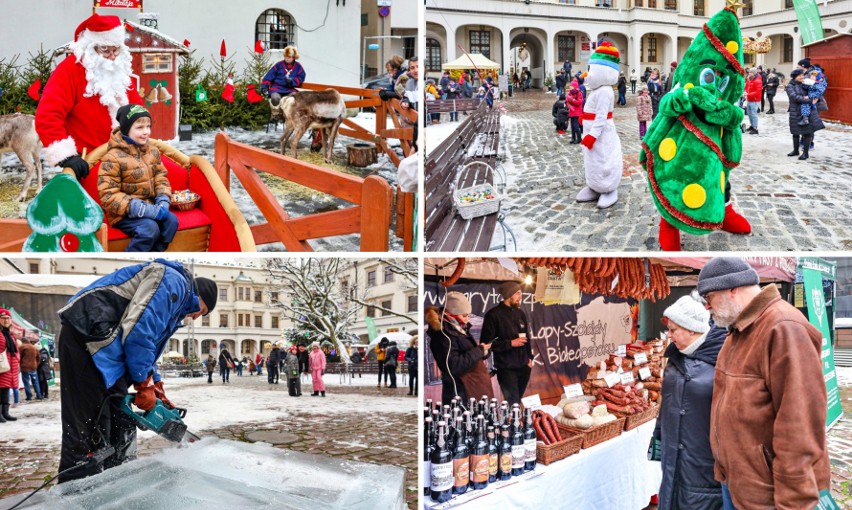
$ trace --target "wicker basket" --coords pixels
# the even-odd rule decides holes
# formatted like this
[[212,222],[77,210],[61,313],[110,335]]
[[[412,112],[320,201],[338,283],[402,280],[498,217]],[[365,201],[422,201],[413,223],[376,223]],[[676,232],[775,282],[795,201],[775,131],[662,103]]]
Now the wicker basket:
[[[486,183],[461,189],[457,188],[461,176],[464,175],[469,166],[476,164],[486,167],[486,171],[494,172],[491,166],[483,162],[471,162],[466,165],[457,173],[455,186],[457,187],[453,193],[453,199],[454,207],[459,215],[466,220],[499,212],[502,197],[491,184]],[[461,197],[468,193],[479,193],[482,192],[490,194],[495,198],[472,204],[463,202]]]
[[565,438],[563,440],[550,445],[546,445],[542,442],[537,442],[536,457],[538,463],[546,465],[565,458],[576,453],[582,448],[583,438],[582,434],[563,433],[560,430],[560,434]]
[[191,194],[194,198],[190,200],[182,201],[179,202],[173,201],[170,204],[172,208],[182,211],[187,211],[192,209],[196,207],[200,201],[201,197],[197,194],[191,191]]
[[586,449],[610,439],[619,436],[624,428],[624,424],[626,420],[624,417],[618,417],[617,419],[608,423],[584,430],[566,426],[559,424],[560,431],[563,433],[576,434],[583,434],[583,443],[582,448]]
[[660,406],[656,404],[652,404],[650,408],[638,413],[631,415],[616,412],[612,413],[620,417],[624,417],[626,419],[624,427],[625,432],[631,430],[657,417],[660,409]]

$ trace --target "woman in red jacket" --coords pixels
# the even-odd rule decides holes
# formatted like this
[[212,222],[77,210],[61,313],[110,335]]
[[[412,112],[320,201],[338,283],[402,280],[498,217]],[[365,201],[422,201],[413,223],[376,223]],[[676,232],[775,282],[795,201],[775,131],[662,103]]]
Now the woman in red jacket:
[[0,333],[2,333],[0,340],[0,355],[5,355],[9,364],[12,369],[0,374],[0,423],[17,420],[18,419],[9,415],[10,403],[10,389],[18,389],[19,381],[19,365],[20,357],[16,341],[12,336],[10,329],[12,322],[11,315],[8,310],[0,308]]
[[748,71],[748,78],[745,87],[747,106],[746,110],[751,124],[747,131],[750,134],[758,134],[758,119],[757,112],[759,107],[762,94],[762,76],[753,68]]

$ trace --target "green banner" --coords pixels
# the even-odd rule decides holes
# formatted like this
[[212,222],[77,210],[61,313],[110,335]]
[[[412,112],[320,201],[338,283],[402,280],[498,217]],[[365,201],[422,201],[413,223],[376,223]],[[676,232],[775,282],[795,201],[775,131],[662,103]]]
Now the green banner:
[[823,273],[818,270],[808,268],[809,263],[820,259],[805,259],[801,265],[804,283],[804,291],[809,321],[822,333],[822,364],[827,392],[827,428],[833,426],[842,416],[842,411],[835,367],[831,333],[829,326],[829,319],[825,303],[823,285]]
[[374,320],[370,317],[366,317],[365,322],[367,327],[369,340],[371,342],[378,336],[378,332]]
[[824,35],[820,14],[815,0],[794,0],[793,3],[804,44],[806,44],[823,39]]

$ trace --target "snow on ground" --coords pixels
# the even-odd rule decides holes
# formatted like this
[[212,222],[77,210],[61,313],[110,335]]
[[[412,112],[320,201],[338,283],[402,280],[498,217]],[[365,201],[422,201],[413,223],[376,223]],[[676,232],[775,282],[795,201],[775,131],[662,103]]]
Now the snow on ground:
[[464,119],[464,116],[461,121],[455,122],[443,121],[438,124],[427,124],[425,128],[426,134],[426,154],[428,158],[430,150],[437,147],[456,130]]
[[[312,392],[309,380],[302,380],[302,397],[297,398],[288,396],[286,380],[282,378],[279,385],[268,385],[266,375],[237,377],[232,372],[230,384],[224,386],[214,373],[214,384],[207,384],[207,377],[193,378],[164,378],[164,388],[169,399],[176,405],[188,409],[185,421],[190,431],[215,429],[235,424],[274,421],[304,412],[333,415],[347,413],[381,414],[413,412],[416,404],[411,397],[397,396],[369,396],[349,393],[343,394],[335,393],[336,389],[349,385],[348,381],[342,385],[338,374],[326,374],[323,379],[327,387],[327,398],[309,396]],[[9,412],[19,420],[2,425],[3,439],[24,449],[39,445],[58,445],[61,441],[59,386],[54,386],[50,389],[52,397],[50,401],[23,403],[24,392],[20,391],[22,403]],[[377,382],[375,375],[352,379],[352,386],[373,386]],[[157,434],[150,431],[138,431],[139,437],[153,437]],[[397,383],[402,386],[400,378]]]

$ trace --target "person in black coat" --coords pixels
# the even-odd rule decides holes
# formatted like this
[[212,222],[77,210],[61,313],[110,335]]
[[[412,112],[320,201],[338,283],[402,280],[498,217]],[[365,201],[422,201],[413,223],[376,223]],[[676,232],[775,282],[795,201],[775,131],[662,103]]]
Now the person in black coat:
[[225,344],[220,344],[220,353],[218,357],[218,362],[220,370],[220,374],[222,377],[223,384],[229,383],[229,376],[230,370],[234,362],[232,356],[225,346]]
[[418,340],[418,336],[414,335],[411,339],[408,347],[405,353],[405,359],[408,365],[409,385],[409,391],[408,395],[418,395],[418,351],[417,346]]
[[440,309],[428,308],[425,315],[428,326],[429,346],[441,374],[442,384],[442,402],[449,402],[455,397],[460,397],[465,405],[470,397],[485,395],[490,399],[493,395],[490,378],[484,360],[489,354],[491,346],[478,344],[470,334],[467,320],[471,311],[471,304],[464,295],[458,292],[448,292],[446,299],[446,304],[442,314]]
[[661,408],[653,437],[661,443],[662,482],[659,491],[658,510],[715,510],[723,508],[721,484],[714,479],[714,459],[710,445],[710,421],[716,360],[727,333],[724,328],[709,326],[710,316],[704,306],[690,296],[683,296],[663,313],[672,342],[665,351],[668,362],[663,376]]
[[617,84],[618,96],[618,104],[622,106],[626,106],[626,101],[627,79],[622,71],[619,77]]
[[560,70],[555,79],[556,91],[557,96],[561,96],[564,95],[564,89],[567,82],[567,76],[565,73],[564,69],[560,69]]
[[42,389],[42,394],[46,400],[48,396],[48,382],[52,377],[52,360],[48,350],[43,347],[40,350],[39,364],[37,369],[40,388]]
[[552,115],[554,124],[556,127],[557,134],[565,134],[568,128],[569,114],[565,101],[565,94],[559,96],[558,100],[553,103],[552,110]]
[[399,350],[395,341],[390,341],[385,356],[385,370],[386,374],[389,374],[390,382],[389,388],[397,388],[396,379],[396,375],[399,354]]
[[773,68],[770,73],[768,73],[766,80],[764,83],[764,87],[766,98],[769,103],[769,110],[765,113],[770,114],[775,114],[774,105],[774,98],[777,92],[777,89],[780,84],[780,80]]
[[267,376],[269,384],[278,384],[279,380],[280,368],[283,358],[280,348],[277,344],[273,344],[273,347],[267,359]]
[[[805,160],[809,158],[809,149],[815,132],[824,128],[824,124],[820,118],[816,107],[812,108],[808,123],[803,125],[798,124],[802,119],[801,104],[812,101],[803,87],[804,73],[801,69],[796,69],[791,72],[790,81],[786,88],[789,101],[789,106],[788,110],[790,130],[793,138],[794,150],[787,155],[791,157],[799,155],[799,160]],[[802,145],[802,150],[800,156],[800,141]]]

